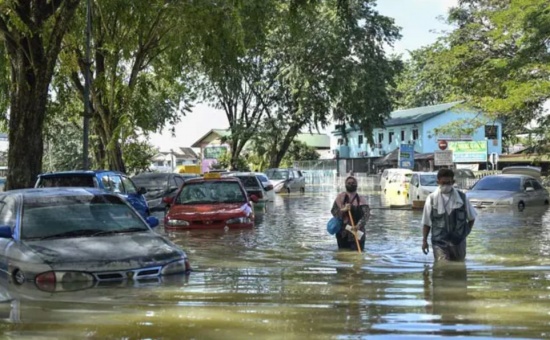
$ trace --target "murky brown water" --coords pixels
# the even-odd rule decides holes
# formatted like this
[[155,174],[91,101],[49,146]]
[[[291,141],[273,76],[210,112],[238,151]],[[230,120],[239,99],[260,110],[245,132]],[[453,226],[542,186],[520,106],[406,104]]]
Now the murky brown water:
[[[97,288],[79,292],[48,294],[33,290],[21,292],[12,287],[2,287],[0,335],[4,338],[97,338],[148,339],[152,338],[239,339],[258,337],[263,339],[390,338],[449,336],[480,338],[550,338],[550,211],[543,209],[481,211],[469,240],[466,264],[433,268],[433,256],[421,252],[421,212],[374,208],[369,227],[365,254],[338,251],[333,236],[328,235],[325,228],[330,215],[329,211],[336,193],[319,192],[302,195],[279,196],[253,230],[240,230],[172,233],[168,236],[187,251],[195,270],[187,280],[179,278],[160,283],[127,283],[119,287]],[[375,194],[368,196],[372,208],[381,207],[381,197]]]

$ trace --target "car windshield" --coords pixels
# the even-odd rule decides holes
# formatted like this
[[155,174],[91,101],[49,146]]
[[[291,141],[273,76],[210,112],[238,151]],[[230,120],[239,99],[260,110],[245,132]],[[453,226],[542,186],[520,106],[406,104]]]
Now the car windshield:
[[488,176],[481,179],[472,187],[472,191],[483,190],[508,191],[519,192],[520,190],[521,179],[517,177]]
[[46,176],[40,178],[38,187],[95,187],[94,182],[94,177],[89,175],[83,175],[73,174],[75,175]]
[[244,193],[241,188],[239,182],[233,181],[203,181],[205,182],[186,183],[183,187],[176,199],[176,204],[200,204],[223,203],[244,203],[247,201]]
[[24,199],[21,224],[21,238],[26,239],[105,235],[111,233],[149,230],[139,216],[118,197],[114,195],[64,195],[62,196],[45,196],[28,198]]
[[260,185],[256,177],[257,176],[237,176],[242,183],[245,188],[258,188],[261,186]]
[[268,170],[266,173],[269,179],[274,180],[286,180],[288,176],[288,171],[286,170]]
[[170,174],[153,174],[155,175],[137,176],[131,178],[137,187],[145,187],[148,191],[153,190],[162,190],[166,188],[168,179]]
[[437,186],[437,175],[435,174],[426,174],[424,175],[420,175],[420,184],[423,186]]

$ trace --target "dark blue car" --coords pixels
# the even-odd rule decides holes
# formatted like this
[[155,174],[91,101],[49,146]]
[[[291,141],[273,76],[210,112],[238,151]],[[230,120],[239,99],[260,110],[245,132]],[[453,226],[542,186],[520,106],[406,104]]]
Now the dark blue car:
[[67,171],[46,173],[39,175],[34,188],[53,187],[91,187],[103,189],[121,196],[125,198],[144,218],[148,217],[150,213],[148,205],[144,195],[148,191],[144,188],[137,188],[133,181],[129,177],[122,173],[117,171],[101,170],[75,170],[71,171]]

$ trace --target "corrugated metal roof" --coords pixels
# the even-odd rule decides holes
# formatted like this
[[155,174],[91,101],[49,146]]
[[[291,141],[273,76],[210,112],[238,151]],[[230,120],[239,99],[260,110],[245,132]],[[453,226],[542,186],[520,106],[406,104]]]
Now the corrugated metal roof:
[[[427,106],[425,106],[408,109],[394,111],[390,113],[390,117],[384,123],[386,127],[420,123],[447,111],[464,102],[462,101],[457,101],[453,102]],[[334,135],[341,135],[341,131],[335,130],[331,132]],[[346,129],[347,132],[355,131],[356,128],[351,127]]]

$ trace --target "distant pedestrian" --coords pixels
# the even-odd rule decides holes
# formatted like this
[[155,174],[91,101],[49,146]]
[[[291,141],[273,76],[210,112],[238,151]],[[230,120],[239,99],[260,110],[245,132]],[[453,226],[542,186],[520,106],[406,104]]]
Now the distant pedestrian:
[[477,214],[465,194],[453,187],[454,181],[454,172],[450,169],[439,169],[437,176],[438,188],[428,196],[425,202],[424,210],[422,219],[423,231],[422,251],[426,254],[430,251],[427,240],[428,234],[431,232],[432,249],[435,261],[443,260],[454,261],[464,261],[466,254],[466,239],[472,228]]
[[[364,234],[359,238],[359,244],[361,251],[363,251],[365,242],[365,227],[370,215],[370,209],[364,197],[360,196],[357,192],[357,181],[353,176],[348,176],[345,181],[346,192],[339,193],[333,204],[331,211],[333,216],[341,219],[343,223],[343,228],[335,234],[337,240],[338,248],[343,249],[357,250],[357,246],[354,234],[345,228],[349,225],[353,231],[360,231]],[[353,224],[350,220],[350,210],[353,220]]]

